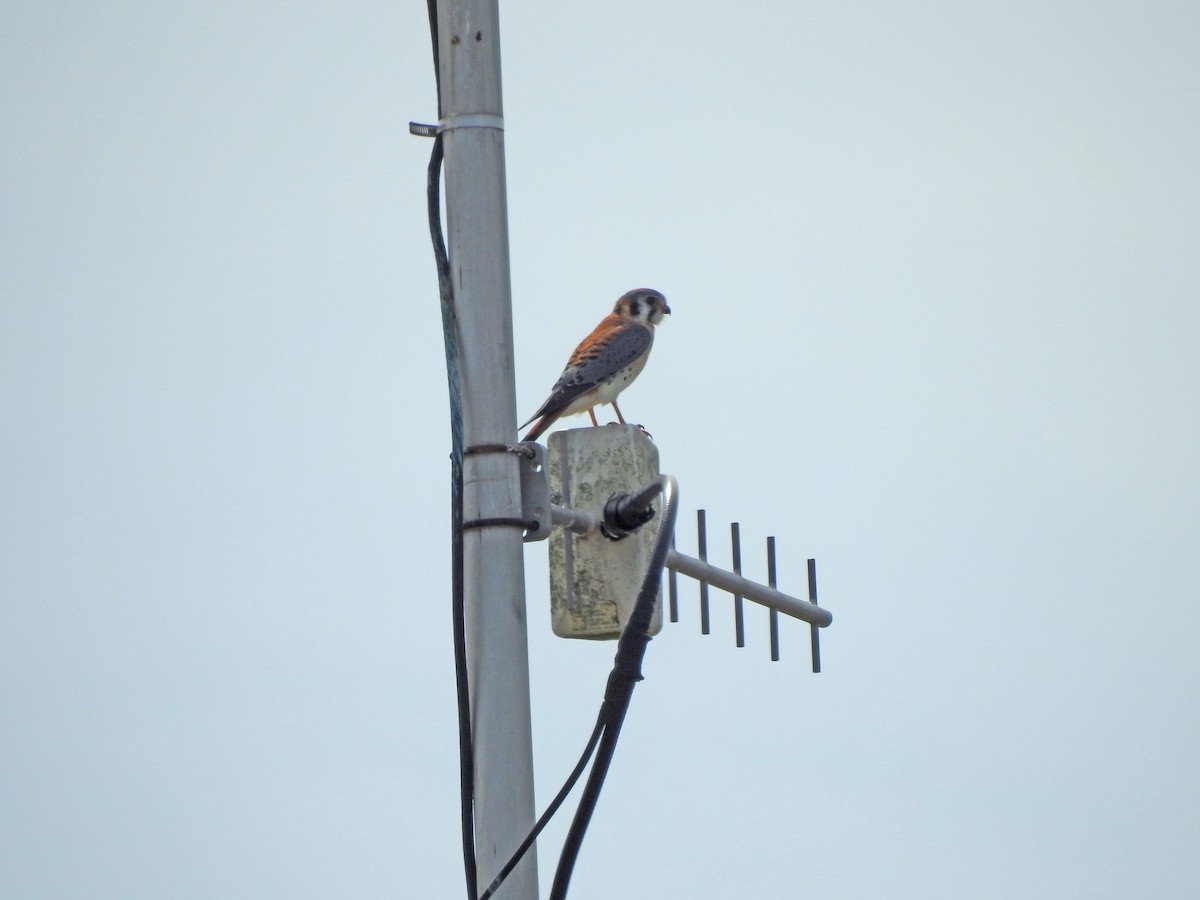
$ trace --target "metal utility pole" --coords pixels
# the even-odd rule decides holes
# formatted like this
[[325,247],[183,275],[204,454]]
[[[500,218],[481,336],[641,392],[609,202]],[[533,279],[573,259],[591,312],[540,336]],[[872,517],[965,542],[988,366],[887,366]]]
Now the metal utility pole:
[[[487,887],[534,824],[534,799],[522,532],[519,524],[496,524],[495,520],[519,520],[522,512],[518,457],[504,452],[470,453],[470,447],[514,443],[516,418],[497,0],[437,0],[447,240],[457,315],[464,445],[463,486],[465,612],[475,774],[475,839],[479,886]],[[536,855],[532,848],[498,891],[497,900],[538,900]]]

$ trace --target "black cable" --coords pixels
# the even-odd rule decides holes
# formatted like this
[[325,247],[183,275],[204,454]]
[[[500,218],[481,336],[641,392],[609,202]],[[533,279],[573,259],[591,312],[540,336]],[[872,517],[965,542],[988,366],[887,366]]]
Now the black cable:
[[440,85],[440,63],[439,32],[437,14],[437,0],[427,0],[427,12],[429,19],[430,32],[432,44],[432,57],[434,68],[435,78],[438,94],[437,98],[439,118],[440,121],[442,111]]
[[463,508],[463,480],[461,460],[452,458],[452,610],[460,771],[460,819],[461,839],[468,900],[476,900],[478,893],[473,814],[474,794],[474,765],[465,627],[464,593]]
[[442,156],[442,139],[439,134],[435,139],[428,175],[430,221],[439,273],[439,283],[442,302],[451,411],[452,448],[451,459],[452,618],[457,697],[460,767],[460,803],[462,843],[468,900],[477,900],[477,882],[473,814],[474,774],[465,626],[463,524],[463,448],[460,389],[458,375],[457,331],[454,325],[453,294],[449,277],[449,264],[441,234],[439,185]]
[[589,740],[575,767],[554,799],[549,805],[525,839],[486,890],[480,895],[479,900],[488,900],[517,865],[568,796],[591,758],[603,731],[603,716],[599,716]]
[[604,512],[606,520],[614,511],[623,510],[625,515],[638,516],[638,510],[647,509],[653,496],[660,492],[664,494],[663,517],[649,565],[633,610],[618,642],[618,649],[595,726],[583,753],[563,786],[527,836],[479,899],[489,900],[532,845],[575,785],[596,748],[600,748],[561,856],[552,897],[564,897],[572,869],[614,753],[621,726],[630,702],[634,685],[641,679],[640,665],[650,638],[648,634],[662,572],[671,543],[677,507],[677,487],[672,476],[661,476],[636,495],[615,496]]
[[603,731],[594,762],[561,853],[549,900],[564,900],[576,860],[614,754],[619,734],[637,682],[642,679],[641,664],[650,637],[648,633],[672,535],[677,511],[677,487],[672,476],[659,476],[663,497],[661,519],[650,564],[645,575],[633,610],[620,636],[600,715]]
[[[456,684],[460,773],[460,808],[462,849],[468,900],[478,900],[477,867],[474,840],[474,770],[465,628],[463,524],[463,438],[456,316],[448,255],[442,230],[440,188],[443,147],[441,134],[436,134],[427,173],[427,212],[438,277],[449,391],[452,445],[451,458],[452,621]],[[427,0],[439,117],[442,113],[437,12],[437,0]]]

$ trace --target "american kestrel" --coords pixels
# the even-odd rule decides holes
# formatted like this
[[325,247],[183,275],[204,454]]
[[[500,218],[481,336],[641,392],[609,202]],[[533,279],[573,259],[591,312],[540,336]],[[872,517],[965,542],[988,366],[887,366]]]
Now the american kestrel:
[[571,356],[548,398],[539,409],[522,427],[538,420],[522,440],[533,441],[561,417],[588,411],[594,426],[599,425],[592,407],[605,404],[612,405],[620,422],[626,424],[615,401],[619,393],[633,381],[645,366],[653,342],[654,328],[671,311],[663,295],[655,290],[642,288],[627,292],[616,303],[614,309],[579,345]]

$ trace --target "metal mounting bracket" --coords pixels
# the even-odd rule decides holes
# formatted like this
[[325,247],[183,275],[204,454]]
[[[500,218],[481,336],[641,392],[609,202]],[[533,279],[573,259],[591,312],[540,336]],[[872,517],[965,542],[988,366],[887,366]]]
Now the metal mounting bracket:
[[552,518],[549,485],[546,464],[546,448],[540,444],[530,441],[519,445],[532,453],[519,455],[522,517],[527,524],[523,539],[526,543],[545,540],[550,536],[552,529]]

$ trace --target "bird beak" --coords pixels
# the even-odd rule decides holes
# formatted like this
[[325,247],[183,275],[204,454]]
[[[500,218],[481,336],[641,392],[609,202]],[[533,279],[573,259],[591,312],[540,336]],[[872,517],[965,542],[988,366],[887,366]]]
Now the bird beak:
[[669,315],[671,314],[671,310],[669,306],[664,304],[663,311],[665,315]]

